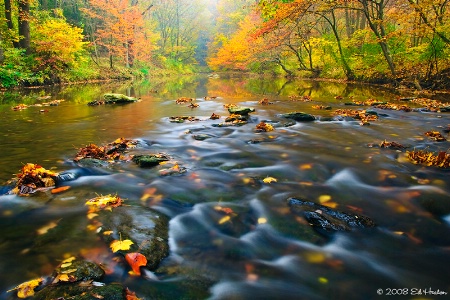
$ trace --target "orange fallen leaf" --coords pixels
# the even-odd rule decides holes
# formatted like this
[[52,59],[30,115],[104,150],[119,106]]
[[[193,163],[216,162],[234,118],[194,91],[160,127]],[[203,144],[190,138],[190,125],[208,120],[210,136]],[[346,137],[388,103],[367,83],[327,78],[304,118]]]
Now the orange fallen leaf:
[[70,186],[60,186],[62,187],[55,188],[51,190],[51,193],[54,194],[66,191],[66,190],[70,189]]
[[147,260],[145,256],[139,253],[135,252],[133,253],[127,253],[125,256],[126,260],[131,267],[134,273],[140,276],[141,275],[140,268],[142,266],[146,266],[147,262]]

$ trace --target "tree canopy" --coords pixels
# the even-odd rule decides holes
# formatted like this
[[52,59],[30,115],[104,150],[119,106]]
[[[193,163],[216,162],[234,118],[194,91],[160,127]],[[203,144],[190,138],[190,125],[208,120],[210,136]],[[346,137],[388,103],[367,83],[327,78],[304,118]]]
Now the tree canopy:
[[212,71],[244,71],[292,76],[334,78],[410,85],[416,88],[439,88],[449,80],[450,17],[448,0],[264,0],[257,1],[243,0],[73,0],[62,1],[50,0],[4,0],[0,9],[4,21],[0,23],[0,78],[3,87],[22,84],[54,83],[63,80],[77,80],[99,75],[92,72],[93,67],[144,75],[156,69],[179,72]]

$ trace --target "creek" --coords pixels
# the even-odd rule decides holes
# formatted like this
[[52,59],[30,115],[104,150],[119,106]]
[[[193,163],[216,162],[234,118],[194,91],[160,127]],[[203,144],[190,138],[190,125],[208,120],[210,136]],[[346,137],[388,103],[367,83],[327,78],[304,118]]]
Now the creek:
[[[379,299],[379,293],[409,295],[439,290],[450,294],[450,179],[448,169],[412,164],[404,152],[418,149],[448,151],[450,143],[433,141],[424,135],[427,130],[441,131],[450,124],[450,113],[373,109],[380,117],[364,127],[351,118],[332,119],[334,109],[361,109],[369,107],[350,107],[344,103],[373,99],[398,102],[397,98],[413,96],[373,86],[299,80],[244,78],[213,78],[200,76],[152,80],[144,82],[77,85],[50,89],[4,92],[0,100],[1,127],[0,138],[0,182],[4,185],[27,163],[35,163],[55,172],[79,168],[73,161],[78,149],[91,143],[102,145],[121,137],[143,141],[153,153],[166,153],[187,172],[162,177],[160,171],[164,166],[144,169],[131,162],[122,162],[100,170],[93,176],[83,176],[69,183],[71,189],[57,194],[43,193],[27,197],[0,195],[0,299],[11,299],[13,293],[5,292],[25,281],[50,274],[61,261],[71,255],[106,264],[111,257],[110,250],[88,226],[86,200],[100,195],[117,194],[122,198],[156,210],[169,217],[169,255],[154,272],[146,271],[142,277],[130,276],[126,265],[118,265],[104,282],[119,282],[144,299]],[[336,209],[361,214],[373,220],[377,227],[335,233],[325,236],[317,232],[302,218],[290,211],[287,200],[291,196],[332,206]],[[216,127],[229,115],[225,103],[254,108],[249,123],[242,126]],[[87,106],[88,102],[101,98],[107,92],[121,93],[140,98],[140,102],[124,105]],[[288,126],[280,114],[295,111],[310,113],[318,118],[312,122],[301,122]],[[33,106],[17,112],[10,108],[21,103],[31,105],[56,99],[64,100],[57,106]],[[45,239],[41,229],[49,225],[64,226],[60,236]],[[377,146],[384,140],[397,142],[409,148],[405,150],[384,149]],[[254,127],[261,121],[272,124],[275,129],[269,132],[257,132]],[[191,97],[200,106],[193,108],[175,101],[180,97]],[[196,116],[198,121],[170,122],[170,116]],[[332,110],[315,109],[313,105],[331,106]],[[273,104],[264,105],[257,103],[265,97]],[[299,101],[297,96],[309,96],[311,101]],[[213,113],[222,116],[219,120],[209,119]],[[194,139],[200,134],[207,139]]]

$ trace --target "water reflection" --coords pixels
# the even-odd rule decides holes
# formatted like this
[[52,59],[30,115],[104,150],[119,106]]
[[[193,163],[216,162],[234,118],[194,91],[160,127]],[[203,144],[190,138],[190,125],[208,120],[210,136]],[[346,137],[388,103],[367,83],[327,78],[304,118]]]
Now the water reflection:
[[[182,175],[161,176],[162,165],[151,169],[141,169],[131,162],[91,172],[68,184],[72,188],[61,194],[28,197],[0,196],[0,299],[8,299],[5,291],[26,280],[49,274],[62,258],[70,254],[107,264],[112,255],[94,232],[86,230],[87,223],[85,201],[99,194],[116,193],[134,203],[155,209],[170,217],[169,234],[171,253],[154,274],[147,271],[148,277],[128,277],[125,266],[119,266],[105,281],[120,281],[142,297],[165,299],[248,299],[253,298],[276,299],[375,299],[377,288],[399,287],[450,290],[447,278],[450,238],[448,225],[450,186],[448,171],[414,165],[405,160],[403,152],[367,146],[388,139],[410,146],[435,151],[449,149],[448,142],[436,143],[424,138],[423,132],[450,124],[450,117],[446,114],[377,110],[383,116],[369,126],[360,126],[358,121],[318,121],[285,127],[285,120],[278,114],[293,111],[303,111],[319,116],[330,116],[331,112],[314,110],[311,104],[325,104],[344,109],[346,100],[365,100],[372,98],[384,101],[396,99],[398,95],[391,91],[372,87],[323,82],[249,78],[209,78],[205,76],[155,79],[142,82],[64,87],[56,90],[32,90],[4,95],[0,107],[2,118],[0,181],[5,182],[27,162],[38,163],[47,168],[79,170],[71,161],[78,148],[90,143],[104,144],[122,137],[142,140],[145,146],[132,153],[166,153],[188,171]],[[291,214],[286,201],[289,197],[301,197],[319,203],[328,201],[339,209],[353,211],[369,216],[379,225],[374,229],[324,236],[317,233],[301,218]],[[227,116],[226,102],[257,108],[249,124],[239,127],[212,127]],[[140,102],[124,106],[87,106],[88,102],[100,98],[104,92],[117,92],[139,97]],[[13,111],[10,107],[19,103],[33,104],[45,102],[43,96],[66,100],[58,106],[45,108],[49,111],[41,114],[39,106],[21,111]],[[37,234],[35,230],[55,221],[60,232],[51,239]],[[181,96],[195,98],[200,107],[194,109],[174,103]],[[198,122],[170,123],[168,117],[190,115],[200,118]],[[276,129],[271,132],[255,132],[255,126],[262,120],[270,121]],[[312,102],[292,101],[289,96],[311,95]],[[265,96],[275,104],[263,106],[257,103]],[[221,120],[208,119],[213,112],[222,116]],[[206,140],[196,140],[193,135],[207,135]],[[265,177],[274,177],[277,182],[265,183]],[[205,96],[218,96],[213,101]]]

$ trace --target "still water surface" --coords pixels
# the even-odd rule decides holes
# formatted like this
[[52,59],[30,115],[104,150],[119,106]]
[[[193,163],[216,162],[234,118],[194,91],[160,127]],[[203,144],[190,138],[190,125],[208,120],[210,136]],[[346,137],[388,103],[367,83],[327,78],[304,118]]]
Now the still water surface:
[[[67,255],[78,255],[94,261],[103,261],[110,254],[108,249],[87,226],[85,201],[99,194],[114,194],[160,211],[171,218],[169,230],[170,255],[156,272],[143,277],[130,277],[125,266],[106,277],[105,282],[119,281],[145,299],[378,299],[377,290],[387,293],[393,288],[404,288],[409,295],[420,290],[450,292],[450,171],[411,164],[404,157],[404,152],[367,146],[384,140],[397,142],[411,148],[444,151],[449,149],[450,142],[433,142],[422,134],[430,130],[440,130],[450,124],[450,114],[375,110],[382,116],[368,126],[360,126],[358,121],[326,119],[332,111],[312,109],[312,105],[330,105],[333,109],[348,108],[343,102],[372,99],[391,101],[402,95],[378,88],[325,82],[270,80],[243,78],[217,79],[198,77],[125,84],[74,86],[50,90],[5,93],[0,101],[1,126],[0,181],[5,184],[26,163],[37,163],[48,169],[62,171],[76,168],[72,161],[78,149],[90,143],[106,144],[120,137],[145,141],[154,153],[165,152],[188,171],[180,176],[160,176],[158,169],[140,169],[133,163],[124,163],[102,171],[103,175],[82,177],[70,183],[71,189],[61,194],[27,197],[0,195],[0,300],[11,296],[5,291],[27,280],[48,275]],[[290,213],[286,200],[290,197],[301,197],[318,203],[327,200],[341,210],[361,213],[373,219],[378,226],[374,229],[335,234],[326,238],[317,233],[301,218]],[[229,103],[256,108],[249,124],[239,127],[213,127],[229,115],[223,105]],[[106,92],[114,92],[139,97],[141,102],[123,106],[87,106],[88,102],[98,99]],[[317,121],[285,127],[279,113],[302,111],[319,117]],[[11,107],[20,103],[35,104],[50,100],[38,100],[43,96],[66,100],[56,107],[34,107],[14,112]],[[57,241],[43,239],[36,230],[52,223],[66,226]],[[195,115],[201,122],[169,123],[169,116]],[[195,98],[200,107],[192,109],[174,102],[182,96]],[[272,132],[255,132],[255,126],[264,119],[276,127]],[[225,222],[217,211],[218,206],[233,210],[232,218]],[[311,96],[312,102],[292,101],[291,96]],[[193,138],[194,134],[208,134],[210,138],[200,141]],[[266,96],[274,104],[262,105],[257,102]],[[209,120],[212,112],[222,116],[220,120]],[[274,177],[276,182],[264,183],[265,177]],[[218,96],[207,101],[204,96]]]

